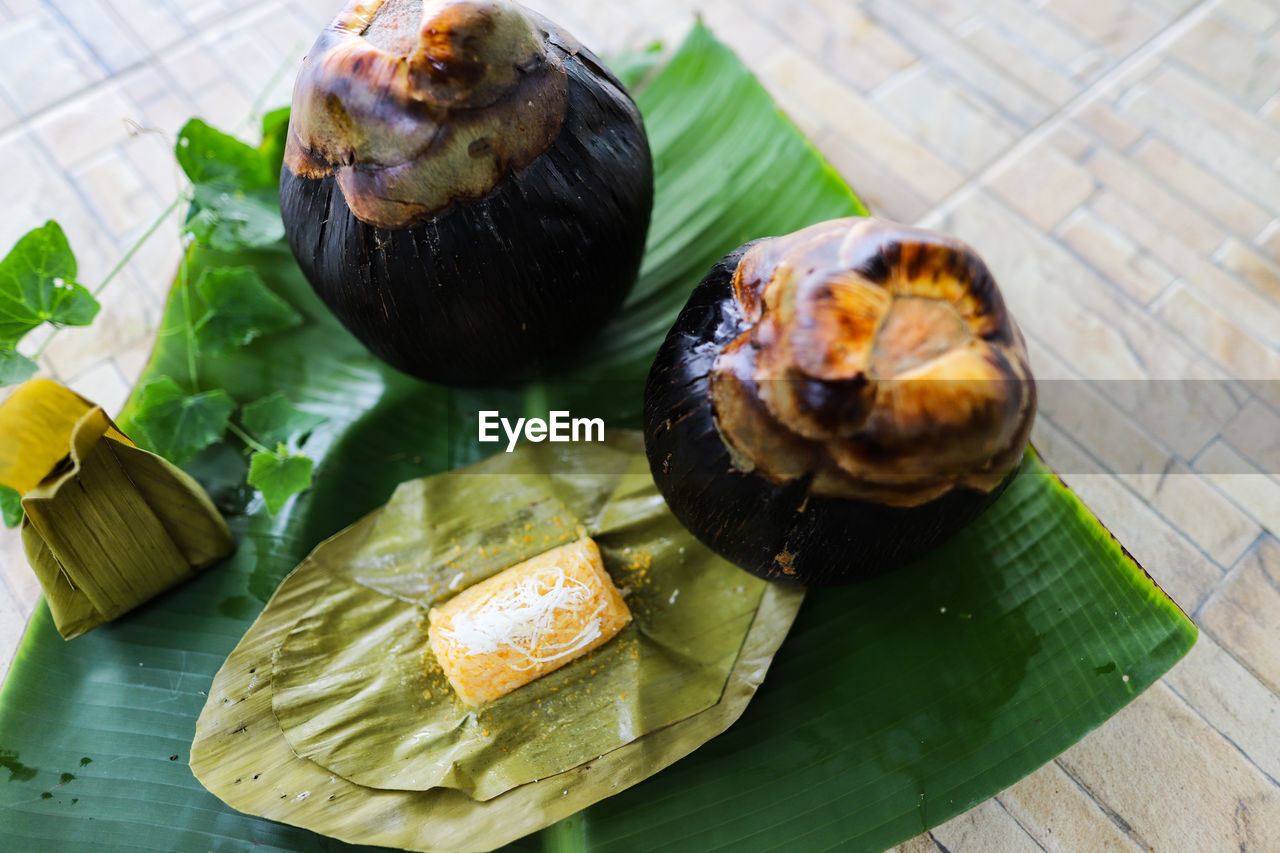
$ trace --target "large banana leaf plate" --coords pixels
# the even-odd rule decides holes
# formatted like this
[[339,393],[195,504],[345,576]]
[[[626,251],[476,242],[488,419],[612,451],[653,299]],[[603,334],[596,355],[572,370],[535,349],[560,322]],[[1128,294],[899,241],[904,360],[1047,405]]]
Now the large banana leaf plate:
[[[657,168],[656,206],[642,278],[630,300],[572,374],[535,389],[457,393],[408,379],[373,361],[317,303],[284,247],[235,255],[195,254],[191,279],[203,264],[249,264],[307,319],[303,325],[254,343],[232,356],[194,359],[202,386],[226,388],[240,403],[283,389],[296,403],[328,417],[305,447],[319,463],[314,487],[271,517],[260,499],[244,497],[244,455],[230,447],[214,448],[187,466],[230,512],[240,549],[228,562],[119,621],[69,643],[60,640],[42,604],[29,625],[0,697],[0,849],[28,851],[354,850],[306,830],[236,812],[202,789],[187,766],[195,725],[215,673],[281,580],[317,543],[380,506],[403,481],[457,467],[496,449],[474,441],[476,409],[569,408],[577,415],[603,415],[611,427],[638,427],[641,383],[658,344],[692,287],[719,256],[749,239],[792,231],[823,219],[862,213],[862,206],[732,54],[701,25],[638,92]],[[1195,627],[1060,481],[1031,453],[1018,478],[992,510],[945,547],[904,571],[862,586],[811,592],[755,699],[730,730],[670,768],[514,845],[518,849],[602,850],[881,850],[983,801],[1056,756],[1158,679],[1195,641]],[[187,376],[188,360],[177,287],[147,375]]]

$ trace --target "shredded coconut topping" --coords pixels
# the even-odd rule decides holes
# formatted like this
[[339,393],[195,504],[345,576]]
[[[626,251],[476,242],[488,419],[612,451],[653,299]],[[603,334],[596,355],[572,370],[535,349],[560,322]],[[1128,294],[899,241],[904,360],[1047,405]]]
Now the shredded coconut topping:
[[577,633],[561,641],[544,642],[548,637],[557,634],[557,613],[579,611],[593,599],[601,588],[598,578],[591,576],[593,583],[589,584],[568,575],[557,565],[554,577],[530,577],[492,596],[473,609],[454,618],[451,625],[440,629],[444,638],[474,654],[492,654],[502,649],[509,649],[525,660],[508,664],[513,670],[524,671],[574,655],[601,635],[600,615],[607,605],[604,597],[589,615],[580,621]]

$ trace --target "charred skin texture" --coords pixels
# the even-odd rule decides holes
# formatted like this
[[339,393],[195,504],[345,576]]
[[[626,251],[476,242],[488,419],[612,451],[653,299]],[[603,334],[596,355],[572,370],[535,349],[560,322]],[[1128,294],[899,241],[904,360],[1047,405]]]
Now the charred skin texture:
[[785,583],[825,586],[870,579],[923,555],[981,514],[1012,480],[1027,444],[1037,403],[1024,343],[990,273],[970,247],[943,235],[865,218],[828,221],[790,235],[748,243],[723,258],[696,288],[657,355],[646,386],[644,413],[647,454],[656,483],[678,519],[705,544],[754,575]]
[[652,159],[639,112],[622,85],[595,56],[545,18],[506,0],[374,0],[350,3],[323,32],[303,64],[296,87],[280,190],[289,244],[311,285],[344,325],[378,357],[412,376],[453,385],[492,385],[518,381],[553,369],[586,344],[623,300],[637,277],[653,203]]

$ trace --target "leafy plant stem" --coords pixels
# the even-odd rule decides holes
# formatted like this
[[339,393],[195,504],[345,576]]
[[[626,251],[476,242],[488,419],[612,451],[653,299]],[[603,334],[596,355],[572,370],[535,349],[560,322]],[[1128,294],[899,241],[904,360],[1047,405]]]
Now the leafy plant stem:
[[186,340],[186,350],[188,373],[192,393],[198,392],[198,377],[196,363],[196,344],[190,304],[189,263],[190,255],[186,254],[179,266],[179,284],[182,294],[184,321],[184,333]]
[[255,119],[262,115],[265,102],[281,78],[297,65],[295,57],[304,49],[303,45],[296,43],[286,54],[287,58],[281,62],[266,83],[260,89],[248,113],[237,126],[237,130],[243,130]]
[[584,853],[588,850],[586,827],[584,812],[580,811],[563,819],[547,828],[543,833],[544,851],[548,853]]
[[263,453],[274,454],[275,451],[267,447],[255,439],[248,433],[233,423],[228,422],[227,426],[229,431],[240,439],[249,447],[255,451]]
[[186,198],[186,193],[178,195],[157,217],[130,247],[106,275],[102,281],[92,292],[96,298],[106,287],[128,264],[145,243],[152,237],[159,228]]

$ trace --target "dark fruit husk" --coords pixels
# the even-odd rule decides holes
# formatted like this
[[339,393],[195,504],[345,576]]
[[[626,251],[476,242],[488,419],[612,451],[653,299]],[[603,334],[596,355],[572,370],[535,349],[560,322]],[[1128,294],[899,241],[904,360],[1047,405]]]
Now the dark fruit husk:
[[[722,556],[755,575],[783,583],[828,586],[870,579],[921,557],[980,515],[1002,492],[1016,474],[1034,417],[1035,395],[1022,341],[987,270],[967,246],[920,231],[866,220],[841,220],[791,235],[791,249],[764,240],[746,244],[723,258],[696,288],[659,351],[646,383],[643,428],[652,475],[673,513],[698,538]],[[822,248],[823,228],[867,229],[856,263],[838,273],[845,281],[890,281],[896,268],[936,283],[950,275],[967,282],[970,294],[989,308],[991,316],[976,344],[1001,350],[994,360],[1009,372],[1006,383],[986,388],[1008,405],[992,409],[1006,425],[1001,441],[1007,444],[988,467],[971,475],[850,477],[848,469],[839,470],[812,430],[828,427],[874,462],[881,453],[893,470],[908,454],[883,435],[884,418],[874,412],[857,429],[862,393],[877,380],[863,369],[846,376],[793,376],[791,381],[798,397],[815,403],[816,424],[805,437],[783,428],[772,437],[755,417],[772,418],[759,397],[761,383],[743,381],[748,407],[756,407],[745,430],[719,418],[712,376],[723,374],[726,347],[756,335],[743,350],[755,365],[765,360],[761,352],[776,344],[773,333],[760,333],[760,313],[743,304],[740,265],[754,247],[757,267],[782,258],[791,265],[787,274],[803,281],[833,255]],[[764,467],[755,465],[742,448],[752,442],[790,460],[760,459]],[[919,449],[914,471],[935,457],[928,445]],[[853,244],[837,235],[828,243],[846,255]],[[808,322],[800,332],[812,335],[814,324]],[[877,428],[882,434],[873,441],[866,435]],[[796,476],[778,475],[790,467]]]
[[[402,43],[403,50],[433,51],[429,62],[376,50],[361,36],[350,32],[353,4],[320,36],[299,79],[280,193],[289,244],[315,291],[347,328],[379,358],[418,378],[454,385],[501,385],[545,374],[584,347],[622,302],[638,275],[652,204],[652,163],[640,115],[623,86],[594,55],[553,24],[512,2],[426,2],[436,22]],[[530,25],[535,52],[509,60],[485,55],[494,17]],[[402,205],[409,191],[394,184],[401,168],[414,169],[435,158],[442,162],[422,182],[431,192]],[[384,11],[410,19],[421,3],[388,0]],[[460,161],[433,152],[459,139],[468,142]],[[384,92],[379,87],[392,73],[409,75]],[[407,168],[377,159],[410,158]],[[346,147],[344,132],[366,146]]]

